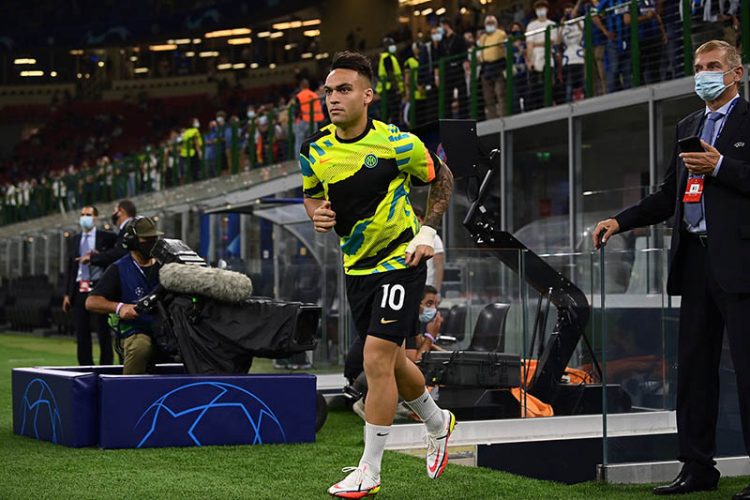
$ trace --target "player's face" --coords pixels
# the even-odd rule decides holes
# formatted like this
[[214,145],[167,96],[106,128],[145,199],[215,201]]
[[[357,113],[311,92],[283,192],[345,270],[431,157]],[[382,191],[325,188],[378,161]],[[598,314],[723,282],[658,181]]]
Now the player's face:
[[337,68],[330,72],[326,80],[324,88],[326,97],[326,104],[331,121],[336,126],[344,127],[358,123],[367,114],[367,108],[373,97],[373,91],[368,81],[354,70],[341,68]]

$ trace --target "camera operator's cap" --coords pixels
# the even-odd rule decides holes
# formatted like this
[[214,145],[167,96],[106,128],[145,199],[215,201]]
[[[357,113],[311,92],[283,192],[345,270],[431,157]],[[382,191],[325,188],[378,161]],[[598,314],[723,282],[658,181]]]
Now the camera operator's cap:
[[164,233],[158,230],[155,222],[152,218],[148,217],[142,217],[137,219],[134,223],[133,233],[138,237],[141,238],[157,237],[163,235]]

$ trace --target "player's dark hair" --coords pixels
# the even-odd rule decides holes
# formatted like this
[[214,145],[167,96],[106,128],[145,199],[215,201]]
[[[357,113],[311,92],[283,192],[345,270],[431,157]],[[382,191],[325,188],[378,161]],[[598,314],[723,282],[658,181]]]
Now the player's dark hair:
[[120,201],[117,206],[125,212],[131,218],[136,216],[137,212],[135,204],[130,200],[126,199]]
[[428,294],[438,294],[437,290],[434,286],[430,285],[425,285],[422,297],[426,296]]
[[335,54],[330,69],[330,71],[340,68],[353,70],[362,76],[366,78],[369,82],[373,82],[373,70],[369,58],[359,52],[351,51],[343,51]]

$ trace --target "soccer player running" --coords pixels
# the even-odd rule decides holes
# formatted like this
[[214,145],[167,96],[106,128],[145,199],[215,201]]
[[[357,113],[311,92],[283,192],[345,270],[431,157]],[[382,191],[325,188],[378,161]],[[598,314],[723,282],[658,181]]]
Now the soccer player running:
[[[325,83],[326,104],[332,123],[304,141],[300,154],[306,210],[317,232],[336,231],[340,239],[347,285],[347,296],[358,333],[365,338],[364,367],[369,387],[366,402],[365,449],[358,466],[343,469],[348,475],[327,490],[333,497],[360,498],[378,493],[383,452],[393,419],[399,395],[426,425],[428,440],[426,463],[428,476],[435,479],[442,474],[448,459],[447,442],[456,424],[455,416],[449,410],[441,410],[426,391],[422,372],[405,356],[404,339],[416,331],[419,307],[426,279],[426,260],[432,256],[434,237],[452,193],[453,177],[449,169],[414,135],[402,132],[395,126],[368,119],[368,107],[373,100],[372,69],[368,58],[356,52],[342,52],[335,55]],[[424,225],[420,227],[409,197],[412,183],[431,184]]]

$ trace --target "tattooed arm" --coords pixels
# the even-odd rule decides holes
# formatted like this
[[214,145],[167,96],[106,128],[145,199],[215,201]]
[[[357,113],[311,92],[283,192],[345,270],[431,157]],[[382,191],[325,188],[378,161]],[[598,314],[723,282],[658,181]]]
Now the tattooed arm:
[[424,224],[435,229],[439,229],[442,221],[442,217],[447,209],[453,190],[454,180],[452,173],[447,165],[443,164],[439,170],[437,178],[430,184],[427,207],[425,214]]
[[405,261],[408,266],[417,266],[422,260],[431,258],[434,254],[434,240],[437,229],[441,226],[442,217],[448,206],[452,194],[453,184],[453,176],[447,165],[443,164],[438,172],[437,177],[430,185],[427,207],[424,223],[419,232],[407,247]]

